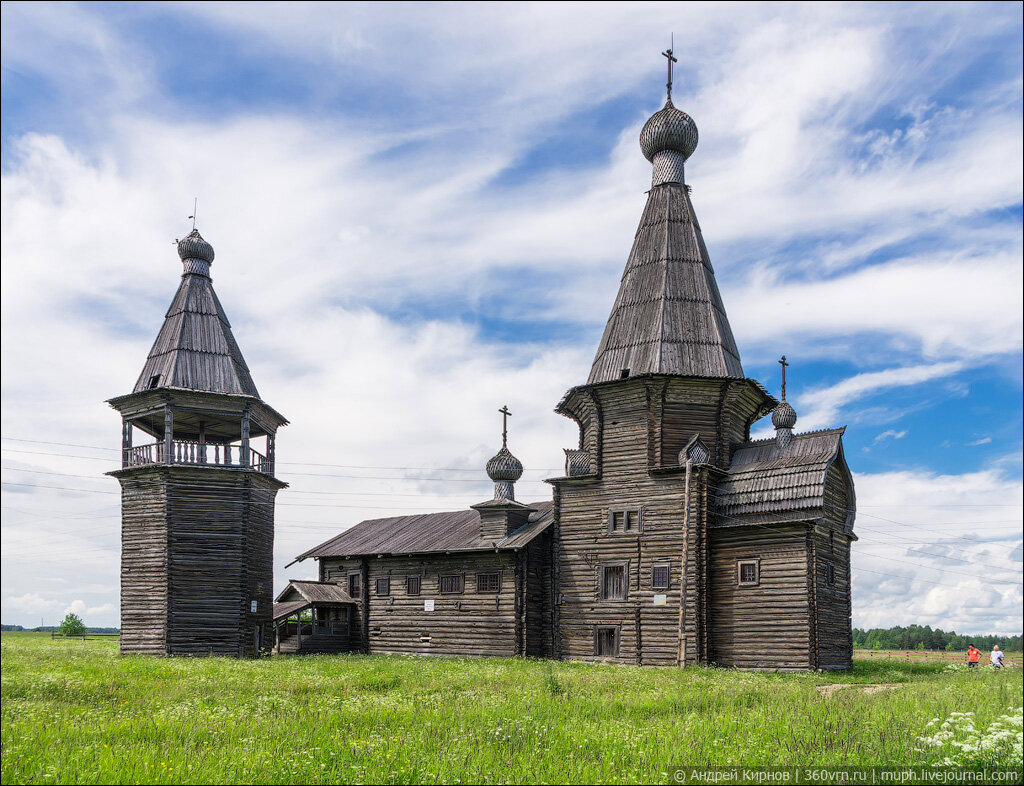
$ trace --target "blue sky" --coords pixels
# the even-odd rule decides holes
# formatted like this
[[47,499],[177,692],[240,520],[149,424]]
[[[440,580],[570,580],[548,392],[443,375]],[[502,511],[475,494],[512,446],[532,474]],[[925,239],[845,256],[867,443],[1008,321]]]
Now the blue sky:
[[1019,631],[1021,614],[1022,34],[1019,4],[747,4],[603,4],[582,15],[574,4],[2,4],[3,500],[2,620],[31,625],[76,609],[95,625],[117,622],[117,483],[101,476],[117,456],[118,422],[103,400],[131,389],[180,274],[171,241],[188,231],[193,197],[199,196],[199,227],[217,250],[213,279],[262,394],[293,421],[279,441],[282,472],[293,487],[280,497],[276,580],[306,574],[282,568],[298,552],[366,516],[464,507],[490,492],[481,467],[497,446],[497,406],[513,408],[511,446],[528,468],[519,497],[541,499],[575,428],[551,411],[564,390],[585,380],[635,232],[651,174],[636,142],[641,124],[663,101],[665,39],[674,31],[678,61],[674,98],[698,123],[701,143],[686,167],[695,203],[747,374],[777,392],[779,354],[790,358],[789,395],[799,414],[798,430],[846,424],[846,453],[857,478],[859,507],[854,606],[858,626],[924,623],[966,631]]

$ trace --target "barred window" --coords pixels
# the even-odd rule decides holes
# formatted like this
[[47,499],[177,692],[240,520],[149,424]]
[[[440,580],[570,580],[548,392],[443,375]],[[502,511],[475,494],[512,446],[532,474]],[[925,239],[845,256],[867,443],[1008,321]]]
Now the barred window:
[[376,578],[376,594],[379,596],[386,596],[390,594],[390,578],[388,577]]
[[670,565],[656,565],[652,567],[652,589],[667,589],[670,585]]
[[476,573],[476,589],[477,593],[498,593],[500,590],[500,573]]
[[737,560],[737,583],[741,586],[755,586],[759,584],[759,560]]
[[410,576],[406,578],[406,589],[407,595],[419,595],[421,591],[421,576]]
[[626,600],[627,587],[626,566],[622,564],[602,566],[599,576],[600,581],[599,596],[602,600]]
[[443,575],[439,577],[439,590],[441,594],[457,594],[463,592],[463,576],[460,574],[456,575]]
[[354,599],[358,599],[361,595],[361,575],[357,573],[351,573],[348,577],[348,595]]

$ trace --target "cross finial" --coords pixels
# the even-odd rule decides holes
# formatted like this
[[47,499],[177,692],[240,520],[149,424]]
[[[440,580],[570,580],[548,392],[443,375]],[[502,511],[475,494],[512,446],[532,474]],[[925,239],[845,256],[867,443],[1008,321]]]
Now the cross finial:
[[196,196],[194,199],[194,205],[193,214],[188,217],[188,219],[191,219],[193,223],[192,229],[194,230],[196,229],[197,209],[197,202],[198,200]]
[[782,380],[781,389],[782,401],[786,401],[786,369],[789,365],[784,354],[778,362],[782,367]]
[[512,414],[508,408],[506,404],[499,410],[503,415],[503,448],[507,448],[507,418]]
[[671,97],[673,78],[672,79],[673,69],[673,63],[679,62],[673,53],[674,43],[674,32],[671,38],[670,48],[661,54],[667,59],[668,76],[667,83],[667,97],[669,102],[671,101]]

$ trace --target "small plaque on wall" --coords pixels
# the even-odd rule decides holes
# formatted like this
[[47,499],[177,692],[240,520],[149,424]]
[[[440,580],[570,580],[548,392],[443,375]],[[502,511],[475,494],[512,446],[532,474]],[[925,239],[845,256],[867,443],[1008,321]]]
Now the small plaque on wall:
[[256,613],[258,609],[258,603],[255,599],[251,601],[250,609],[251,613]]
[[667,605],[667,594],[655,594],[653,597],[653,605],[658,606],[662,606]]
[[429,599],[424,601],[424,612],[434,612],[434,600]]

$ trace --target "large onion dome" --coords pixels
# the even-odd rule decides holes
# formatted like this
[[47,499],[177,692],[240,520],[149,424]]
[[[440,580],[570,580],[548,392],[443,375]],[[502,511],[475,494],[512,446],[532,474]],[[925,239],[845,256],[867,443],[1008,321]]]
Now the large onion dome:
[[213,246],[202,237],[197,229],[193,229],[191,233],[177,243],[178,254],[184,265],[184,272],[187,274],[191,273],[209,276],[209,267],[215,256]]
[[640,146],[645,157],[653,162],[656,154],[665,150],[675,150],[682,154],[684,161],[692,155],[698,144],[698,131],[694,120],[686,113],[676,108],[670,98],[664,107],[649,118],[640,133]]

